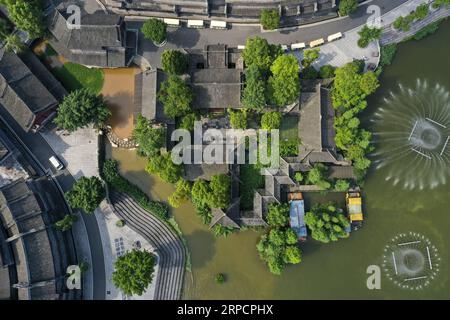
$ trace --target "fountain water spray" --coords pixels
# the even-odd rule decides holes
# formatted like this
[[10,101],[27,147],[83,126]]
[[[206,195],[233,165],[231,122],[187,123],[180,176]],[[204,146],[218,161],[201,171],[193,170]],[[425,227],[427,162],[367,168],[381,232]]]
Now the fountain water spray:
[[399,185],[409,189],[420,188],[433,188],[446,183],[450,176],[450,92],[438,84],[430,86],[427,82],[418,79],[414,90],[400,84],[397,92],[390,92],[389,97],[382,98],[383,104],[374,115],[375,119],[375,141],[378,145],[377,151],[374,155],[377,170],[383,169],[386,175],[395,185]]

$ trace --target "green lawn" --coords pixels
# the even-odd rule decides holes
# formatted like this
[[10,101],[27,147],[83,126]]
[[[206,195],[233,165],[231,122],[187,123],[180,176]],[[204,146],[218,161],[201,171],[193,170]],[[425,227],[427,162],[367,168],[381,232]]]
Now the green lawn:
[[298,140],[298,117],[294,116],[283,116],[280,131],[280,139],[283,140]]
[[280,131],[280,155],[284,157],[285,156],[298,156],[298,146],[299,142],[298,133],[298,117],[294,116],[283,116]]
[[63,64],[63,67],[55,68],[52,70],[55,75],[62,83],[67,90],[72,91],[77,90],[83,88],[87,88],[91,90],[96,93],[100,93],[103,87],[104,79],[104,75],[103,70],[96,68],[88,68],[84,66],[70,62]]
[[257,169],[255,165],[249,164],[245,164],[240,166],[240,179],[243,183],[240,185],[241,205],[241,210],[253,210],[253,201],[255,190],[259,189],[264,187],[264,178],[261,174],[259,169]]

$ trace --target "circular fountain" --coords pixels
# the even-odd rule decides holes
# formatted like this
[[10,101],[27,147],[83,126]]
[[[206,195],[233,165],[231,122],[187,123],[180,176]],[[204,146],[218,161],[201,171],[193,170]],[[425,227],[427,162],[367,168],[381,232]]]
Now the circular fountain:
[[450,176],[450,92],[439,84],[430,85],[425,81],[417,80],[415,88],[407,88],[400,84],[397,92],[390,92],[390,96],[383,99],[383,105],[375,114],[373,121],[375,125],[374,139],[377,145],[377,150],[374,154],[375,169],[384,171],[386,181],[391,181],[395,185],[409,189],[420,188],[434,188],[440,185],[446,184]]
[[385,275],[395,284],[401,288],[405,289],[418,290],[422,289],[429,285],[437,276],[439,272],[439,264],[440,260],[437,248],[432,244],[430,240],[418,233],[414,232],[409,232],[400,234],[390,240],[384,249],[383,262],[383,270]]

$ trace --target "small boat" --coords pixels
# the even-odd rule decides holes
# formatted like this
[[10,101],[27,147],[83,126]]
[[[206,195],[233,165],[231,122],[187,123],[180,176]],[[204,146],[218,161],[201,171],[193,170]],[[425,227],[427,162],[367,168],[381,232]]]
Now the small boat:
[[288,195],[288,199],[290,206],[290,224],[291,228],[295,231],[298,237],[299,241],[306,241],[307,237],[307,228],[304,220],[305,216],[304,201],[301,193],[291,193]]
[[346,199],[348,215],[351,224],[354,229],[356,230],[361,227],[364,219],[362,209],[362,199],[361,195],[359,191],[349,191],[346,195]]

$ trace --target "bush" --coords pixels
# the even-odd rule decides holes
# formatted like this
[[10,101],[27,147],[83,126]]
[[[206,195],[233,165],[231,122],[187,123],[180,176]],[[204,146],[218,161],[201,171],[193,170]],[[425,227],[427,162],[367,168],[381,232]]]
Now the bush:
[[305,178],[302,172],[296,172],[294,176],[294,180],[298,183],[302,183],[303,182]]
[[125,221],[123,220],[119,220],[116,222],[116,226],[120,228],[121,228],[125,226]]
[[346,232],[346,228],[350,227],[350,223],[347,217],[341,213],[340,214],[333,203],[326,204],[314,205],[311,211],[306,213],[305,218],[305,223],[312,232],[311,235],[313,239],[324,243],[328,243],[332,241],[337,241],[341,238],[346,238],[350,235]]
[[135,185],[130,182],[121,176],[119,172],[117,160],[110,159],[105,161],[102,172],[102,177],[106,182],[110,186],[120,192],[126,193],[131,197],[142,207],[151,213],[163,220],[167,220],[169,217],[169,210],[168,206],[164,203],[155,201],[151,201],[146,194]]
[[324,65],[320,68],[319,75],[321,79],[325,79],[334,78],[335,74],[335,70],[336,68],[330,65]]
[[356,0],[340,0],[339,5],[339,11],[341,16],[345,16],[350,14],[357,10],[358,5],[358,1]]
[[394,42],[394,44],[386,45],[387,46],[382,46],[381,49],[380,66],[382,67],[390,65],[395,57],[397,50],[397,46]]
[[194,95],[189,85],[186,84],[180,77],[176,76],[170,76],[167,80],[163,82],[159,91],[157,95],[158,99],[164,106],[164,112],[168,117],[173,118],[183,116],[191,112],[191,104],[194,98]]
[[200,116],[197,113],[193,112],[191,113],[189,113],[181,118],[181,120],[179,123],[179,128],[191,131],[193,131],[195,126],[195,122],[200,120]]
[[221,284],[225,283],[226,279],[224,274],[220,273],[219,273],[217,274],[216,274],[214,279],[217,284]]
[[423,28],[418,31],[413,37],[414,40],[420,40],[436,32],[439,28],[439,26],[442,21],[443,20],[439,20],[439,21],[434,22]]
[[261,14],[260,20],[262,27],[266,30],[271,30],[276,29],[279,27],[280,23],[280,16],[278,10],[274,9],[262,9]]
[[282,116],[280,112],[273,111],[264,113],[261,119],[261,125],[262,129],[267,130],[279,129],[281,125]]
[[382,33],[382,29],[376,28],[371,28],[366,25],[358,32],[358,33],[360,37],[358,41],[358,46],[362,48],[366,48],[369,44],[371,41],[376,40],[380,38]]
[[235,111],[231,109],[228,110],[230,121],[231,127],[234,129],[246,129],[247,127],[247,120],[248,122],[247,115],[247,110],[243,109],[244,110],[237,110]]
[[344,192],[348,191],[350,187],[350,183],[346,180],[345,180],[340,179],[335,182],[334,190],[340,192]]
[[180,75],[185,73],[188,67],[188,56],[180,51],[178,50],[165,50],[162,55],[162,66],[163,70],[170,74]]
[[166,24],[162,21],[158,19],[153,18],[149,18],[143,25],[141,29],[141,31],[144,35],[144,37],[152,41],[156,44],[158,45],[163,43],[166,39],[167,28]]
[[150,158],[149,159],[146,171],[152,174],[158,175],[161,179],[169,183],[176,183],[182,176],[183,169],[182,165],[175,164],[172,160],[170,152],[163,154],[157,155]]

